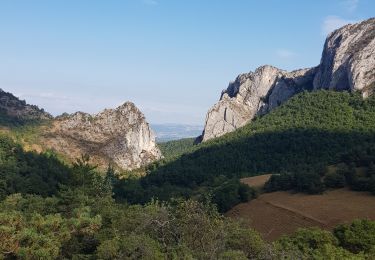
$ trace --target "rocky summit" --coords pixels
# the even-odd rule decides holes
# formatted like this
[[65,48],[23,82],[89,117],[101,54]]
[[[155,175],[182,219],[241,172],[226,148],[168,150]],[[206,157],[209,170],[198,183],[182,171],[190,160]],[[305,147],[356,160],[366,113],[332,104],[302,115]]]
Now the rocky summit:
[[197,140],[204,141],[221,136],[238,128],[250,122],[255,116],[264,114],[283,103],[292,96],[304,90],[315,90],[320,89],[360,91],[364,97],[371,95],[375,88],[375,17],[359,23],[347,25],[331,33],[326,40],[323,51],[320,64],[316,67],[289,72],[267,65],[260,67],[253,72],[241,74],[222,92],[220,99],[207,113],[205,127],[202,134]]
[[314,89],[320,89],[343,90],[354,90],[361,91],[365,97],[372,94],[375,87],[375,17],[360,23],[347,25],[331,33],[328,37],[325,43],[320,65],[319,65],[317,73],[314,79]]
[[115,109],[107,109],[95,115],[79,112],[73,114],[58,117],[53,122],[52,126],[44,136],[44,146],[53,149],[59,153],[66,155],[71,159],[79,158],[83,154],[90,155],[93,161],[101,166],[105,166],[111,164],[123,169],[129,170],[141,167],[157,159],[161,158],[161,154],[155,143],[155,137],[153,133],[140,110],[132,102],[127,102]]

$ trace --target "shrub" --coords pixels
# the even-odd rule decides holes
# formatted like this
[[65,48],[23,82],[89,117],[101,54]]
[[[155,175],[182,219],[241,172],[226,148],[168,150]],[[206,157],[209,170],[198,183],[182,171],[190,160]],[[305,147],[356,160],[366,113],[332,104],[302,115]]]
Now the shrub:
[[255,189],[247,185],[242,183],[237,179],[234,179],[226,181],[219,186],[214,188],[213,192],[212,201],[217,205],[219,212],[226,212],[234,206],[242,202],[246,202],[256,197],[257,193]]
[[338,240],[341,246],[354,253],[362,252],[367,253],[374,249],[375,245],[375,221],[365,220],[356,220],[349,224],[340,225],[334,230],[334,234]]

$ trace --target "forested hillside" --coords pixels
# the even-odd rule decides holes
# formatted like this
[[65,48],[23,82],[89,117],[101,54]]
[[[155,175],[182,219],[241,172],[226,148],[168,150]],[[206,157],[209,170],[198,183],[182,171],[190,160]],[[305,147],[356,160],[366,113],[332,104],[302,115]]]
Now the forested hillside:
[[50,153],[38,154],[34,152],[25,152],[22,147],[7,136],[0,136],[0,199],[3,199],[7,195],[14,193],[20,193],[25,194],[27,193],[47,196],[56,194],[60,184],[68,184],[71,180],[71,172],[70,168],[59,161],[55,155]]
[[47,120],[52,119],[52,116],[48,113],[34,105],[27,104],[26,101],[20,99],[16,97],[12,94],[4,91],[0,88],[0,126],[4,127],[15,127],[30,124],[34,124],[42,122]]
[[375,223],[370,221],[357,221],[352,224],[339,226],[332,233],[316,229],[302,229],[292,236],[283,238],[272,244],[263,241],[259,234],[242,223],[220,215],[213,204],[191,200],[171,200],[168,204],[154,201],[145,205],[129,205],[125,203],[116,203],[112,197],[112,186],[117,180],[111,167],[103,177],[89,162],[89,158],[84,156],[76,161],[71,167],[60,163],[51,155],[25,152],[11,140],[2,137],[0,149],[1,155],[0,165],[1,170],[2,195],[0,199],[0,259],[213,259],[250,259],[313,258],[366,259],[374,255],[375,237]]
[[[257,175],[265,173],[280,173],[287,172],[305,176],[309,174],[317,174],[323,171],[327,165],[339,162],[344,154],[375,144],[375,98],[362,99],[360,94],[344,92],[323,91],[304,92],[292,98],[287,102],[267,115],[255,119],[248,125],[234,132],[195,147],[193,151],[171,160],[165,160],[152,164],[148,170],[149,174],[139,180],[124,180],[117,184],[116,194],[119,199],[126,199],[131,202],[147,202],[153,197],[164,199],[178,196],[187,197],[204,195],[210,193],[214,195],[234,178]],[[233,202],[239,202],[239,194],[237,186],[233,195]]]
[[[367,259],[374,255],[375,237],[375,222],[363,220],[337,227],[333,233],[316,229],[303,229],[291,236],[283,238],[272,244],[263,241],[259,234],[242,223],[223,217],[218,211],[226,211],[235,204],[256,197],[256,191],[239,182],[237,177],[242,175],[259,174],[269,167],[275,172],[285,169],[296,172],[300,169],[315,170],[323,163],[336,161],[336,154],[328,151],[318,151],[318,148],[333,142],[330,148],[342,152],[374,143],[372,137],[373,99],[362,101],[359,96],[346,93],[323,92],[303,93],[272,113],[257,120],[239,131],[203,145],[193,146],[194,151],[176,158],[153,164],[148,169],[149,175],[140,179],[119,180],[110,166],[105,174],[91,165],[89,157],[83,156],[70,165],[64,164],[51,152],[45,153],[27,152],[14,140],[6,136],[0,136],[0,258],[5,259],[228,259],[309,259],[313,258],[328,259]],[[293,161],[284,165],[260,163],[253,168],[256,160],[278,156],[279,151]],[[271,139],[266,144],[256,143],[267,140],[262,135],[270,136],[283,135],[297,137],[297,142],[292,139]],[[236,160],[242,163],[249,159],[249,169],[236,168]],[[303,169],[302,160],[307,158],[309,151],[314,151],[312,158]],[[254,149],[269,149],[271,154],[252,154]],[[318,138],[322,132],[331,134],[324,139]],[[242,152],[230,155],[236,150],[232,141]],[[359,159],[354,150],[351,161]],[[340,123],[322,120],[336,118]],[[304,104],[316,110],[304,110]],[[150,200],[154,197],[169,201]],[[177,197],[191,198],[183,201]],[[313,134],[303,136],[308,131]]]
[[157,144],[162,153],[165,159],[170,159],[175,158],[194,149],[194,144],[195,138],[183,138],[185,139],[174,140],[165,142],[161,142]]

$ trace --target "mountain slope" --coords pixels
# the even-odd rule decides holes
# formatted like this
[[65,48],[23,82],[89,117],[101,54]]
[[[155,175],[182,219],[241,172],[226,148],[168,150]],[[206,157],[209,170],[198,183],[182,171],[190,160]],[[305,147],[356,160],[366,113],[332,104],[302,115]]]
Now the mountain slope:
[[[304,92],[294,97],[268,114],[257,118],[251,123],[231,133],[196,146],[194,151],[171,161],[158,162],[149,169],[150,174],[141,179],[141,188],[145,189],[143,194],[139,191],[140,196],[145,196],[144,200],[153,196],[157,196],[162,191],[170,197],[181,195],[185,196],[191,192],[199,192],[199,187],[212,185],[221,176],[226,176],[227,178],[258,175],[265,173],[295,172],[302,174],[310,172],[318,172],[328,164],[336,163],[341,155],[360,147],[375,145],[375,98],[371,97],[365,100],[358,94],[352,94],[345,92],[322,91]],[[159,191],[156,187],[160,187]]]
[[28,123],[33,123],[51,119],[54,118],[48,113],[34,105],[29,105],[24,101],[19,99],[12,94],[4,91],[0,88],[0,125],[9,127],[16,126],[24,125]]
[[66,114],[55,118],[41,109],[34,105],[30,105],[11,94],[0,90],[0,129],[21,144],[25,150],[41,152],[52,150],[67,161],[73,162],[82,155],[89,155],[93,164],[97,164],[101,169],[106,168],[109,164],[123,170],[129,170],[141,167],[161,158],[161,154],[156,144],[154,134],[141,111],[132,102],[127,102],[115,109],[107,109],[95,115],[79,112],[70,115]]
[[205,141],[235,130],[250,122],[255,116],[267,113],[287,100],[294,95],[304,90],[313,90],[326,89],[340,91],[344,90],[361,92],[365,98],[374,93],[375,83],[375,17],[359,23],[347,25],[335,31],[328,36],[325,43],[320,64],[316,67],[287,72],[268,65],[259,67],[253,72],[241,74],[221,93],[220,100],[207,113],[204,131],[198,141]]
[[182,138],[184,139],[174,140],[158,143],[158,146],[162,153],[164,157],[164,158],[168,159],[177,157],[194,149],[194,146],[195,138]]
[[109,164],[112,164],[126,170],[138,168],[156,160],[161,158],[161,154],[156,145],[155,138],[153,133],[140,110],[132,102],[127,102],[115,109],[107,109],[95,115],[79,112],[71,115],[59,117],[54,120],[51,128],[46,131],[43,135],[42,142],[44,146],[66,156],[71,159],[78,158],[82,154],[89,154],[92,158],[93,162],[105,167]]

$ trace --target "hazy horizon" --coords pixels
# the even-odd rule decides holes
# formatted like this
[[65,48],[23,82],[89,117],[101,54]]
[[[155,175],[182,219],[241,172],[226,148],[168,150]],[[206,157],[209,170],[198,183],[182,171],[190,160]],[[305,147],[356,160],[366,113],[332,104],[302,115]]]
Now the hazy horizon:
[[346,24],[370,18],[375,7],[375,2],[370,0],[294,1],[198,1],[147,0],[109,1],[81,1],[14,0],[0,2],[0,58],[0,88],[44,109],[54,115],[79,111],[96,113],[105,108],[113,108],[126,101],[136,103],[151,124],[175,124],[203,125],[207,110],[219,99],[220,93],[238,74],[251,71],[264,64],[269,64],[285,70],[291,70],[318,65],[326,35],[333,30]]

